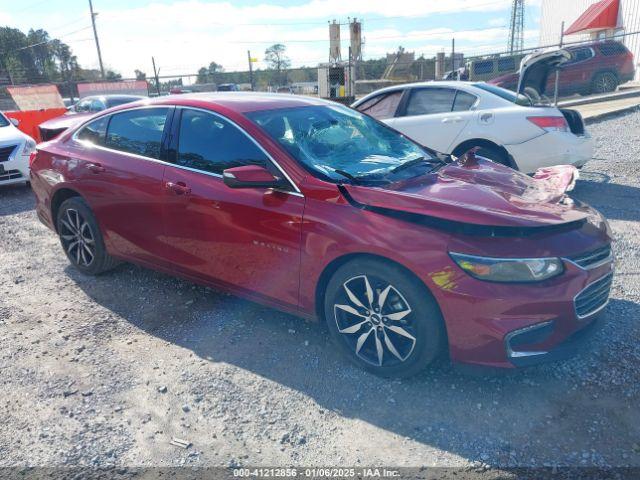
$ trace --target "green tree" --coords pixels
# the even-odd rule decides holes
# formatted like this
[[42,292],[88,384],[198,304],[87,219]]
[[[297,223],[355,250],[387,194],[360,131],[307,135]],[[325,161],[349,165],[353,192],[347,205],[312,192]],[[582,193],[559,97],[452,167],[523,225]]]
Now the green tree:
[[135,69],[134,72],[136,80],[146,80],[146,73],[138,69]]
[[283,85],[287,83],[287,74],[286,69],[291,66],[291,62],[289,58],[286,54],[286,46],[282,44],[274,44],[265,50],[265,59],[270,69],[275,70],[273,79],[277,85]]

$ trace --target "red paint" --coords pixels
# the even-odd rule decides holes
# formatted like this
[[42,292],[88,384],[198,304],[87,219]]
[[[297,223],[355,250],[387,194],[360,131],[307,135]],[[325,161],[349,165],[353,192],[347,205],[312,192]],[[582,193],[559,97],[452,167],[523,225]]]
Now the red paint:
[[596,30],[613,29],[617,26],[619,6],[619,0],[602,0],[588,7],[586,11],[573,23],[565,30],[564,35],[568,35],[587,32]]
[[[73,129],[43,147],[32,165],[32,185],[37,198],[37,212],[44,223],[52,227],[51,199],[61,189],[71,189],[84,197],[96,214],[109,251],[117,257],[223,289],[308,318],[316,315],[317,288],[322,274],[334,262],[355,254],[377,255],[395,262],[410,270],[432,292],[445,318],[451,356],[454,361],[513,368],[505,356],[504,335],[512,330],[554,318],[558,326],[544,346],[553,347],[590,321],[578,321],[573,311],[573,297],[589,283],[603,275],[608,266],[586,272],[568,263],[564,275],[536,284],[498,284],[479,281],[464,273],[448,255],[449,251],[498,257],[561,257],[589,251],[611,241],[607,225],[597,212],[582,204],[560,205],[552,190],[539,189],[542,182],[480,159],[465,166],[449,165],[419,179],[382,188],[345,187],[354,201],[398,211],[413,212],[462,223],[522,227],[560,225],[579,219],[589,219],[581,227],[520,237],[500,238],[451,233],[353,206],[336,185],[313,177],[241,113],[246,111],[322,103],[302,97],[223,94],[207,96],[179,96],[154,100],[155,104],[192,106],[215,111],[237,123],[277,161],[301,191],[301,195],[259,188],[233,189],[225,186],[221,176],[204,174],[129,155],[83,146],[72,140]],[[96,174],[94,165],[104,168]]]
[[66,108],[58,108],[54,109],[25,111],[8,111],[4,113],[7,117],[17,119],[20,123],[18,127],[20,130],[33,138],[38,142],[40,141],[40,136],[38,126],[45,121],[61,116],[66,112]]

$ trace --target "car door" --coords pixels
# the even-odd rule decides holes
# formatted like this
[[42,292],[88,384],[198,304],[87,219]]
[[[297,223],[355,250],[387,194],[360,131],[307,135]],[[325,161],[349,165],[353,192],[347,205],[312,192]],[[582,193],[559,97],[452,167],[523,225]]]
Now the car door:
[[171,147],[172,165],[166,167],[163,183],[165,200],[164,219],[168,258],[181,271],[253,294],[257,294],[283,304],[297,306],[298,300],[301,225],[305,199],[292,183],[290,191],[259,188],[233,189],[223,184],[222,173],[224,169],[243,165],[256,164],[264,166],[278,176],[284,175],[265,151],[239,127],[228,119],[210,111],[187,108],[177,108],[174,120],[174,142]]
[[164,258],[163,232],[161,203],[162,199],[162,181],[164,169],[161,147],[168,116],[173,107],[150,107],[133,109],[100,117],[84,127],[74,136],[70,163],[74,177],[95,214],[108,246],[116,253],[129,259],[156,264]]
[[[421,87],[411,88],[405,97],[396,117],[387,123],[393,127],[419,143],[440,152],[449,153],[455,140],[473,117],[471,109],[473,105],[469,105],[469,100],[475,101],[474,96],[453,88],[433,86],[435,87]],[[460,93],[460,100],[456,106],[456,96]]]

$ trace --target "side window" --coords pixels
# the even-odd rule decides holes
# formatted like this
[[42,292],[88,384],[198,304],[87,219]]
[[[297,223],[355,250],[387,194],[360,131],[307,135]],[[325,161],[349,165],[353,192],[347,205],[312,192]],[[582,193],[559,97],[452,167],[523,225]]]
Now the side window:
[[494,60],[481,60],[483,61],[478,61],[473,64],[473,73],[477,75],[493,73],[494,67]]
[[384,119],[391,118],[394,116],[403,93],[403,91],[398,91],[387,94],[383,94],[370,99],[357,107],[357,110],[361,112],[369,115],[377,119]]
[[442,88],[424,88],[413,90],[406,109],[406,116],[443,113],[451,111],[456,91],[452,89]]
[[590,48],[580,48],[582,49],[577,49],[571,52],[571,59],[564,65],[568,64],[580,62],[588,59],[592,57],[592,52]]
[[458,90],[456,94],[453,109],[453,111],[466,111],[470,110],[475,103],[477,99],[477,97],[464,91]]
[[268,159],[265,153],[261,150],[240,130],[229,122],[215,115],[205,112],[194,110],[186,109],[182,111],[176,163],[182,166],[221,175],[224,169],[246,165],[258,165],[266,167],[268,163]]
[[86,112],[90,111],[91,104],[91,100],[82,100],[77,103],[75,107],[75,111],[78,112]]
[[161,142],[168,110],[166,107],[130,110],[112,115],[107,132],[105,145],[110,148],[124,152],[140,155],[156,159],[160,158]]
[[90,107],[90,111],[93,112],[98,112],[104,110],[106,107],[102,101],[98,99],[95,99],[91,101]]
[[500,72],[504,72],[506,71],[511,72],[516,71],[515,57],[506,57],[504,58],[499,58],[498,61],[498,71]]
[[76,136],[78,140],[89,142],[93,144],[103,146],[105,142],[106,133],[109,117],[107,116],[103,116],[91,122],[80,129]]

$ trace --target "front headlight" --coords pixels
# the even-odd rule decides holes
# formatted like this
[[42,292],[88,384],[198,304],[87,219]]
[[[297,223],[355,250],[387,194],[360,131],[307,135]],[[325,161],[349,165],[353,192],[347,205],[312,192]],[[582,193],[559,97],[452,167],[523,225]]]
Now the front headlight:
[[25,142],[22,153],[23,156],[28,156],[36,150],[36,145],[37,145],[35,141],[29,138]]
[[564,270],[562,261],[558,258],[534,258],[510,259],[475,256],[450,252],[452,259],[467,273],[473,277],[482,280],[496,282],[533,282],[542,281],[560,275]]

